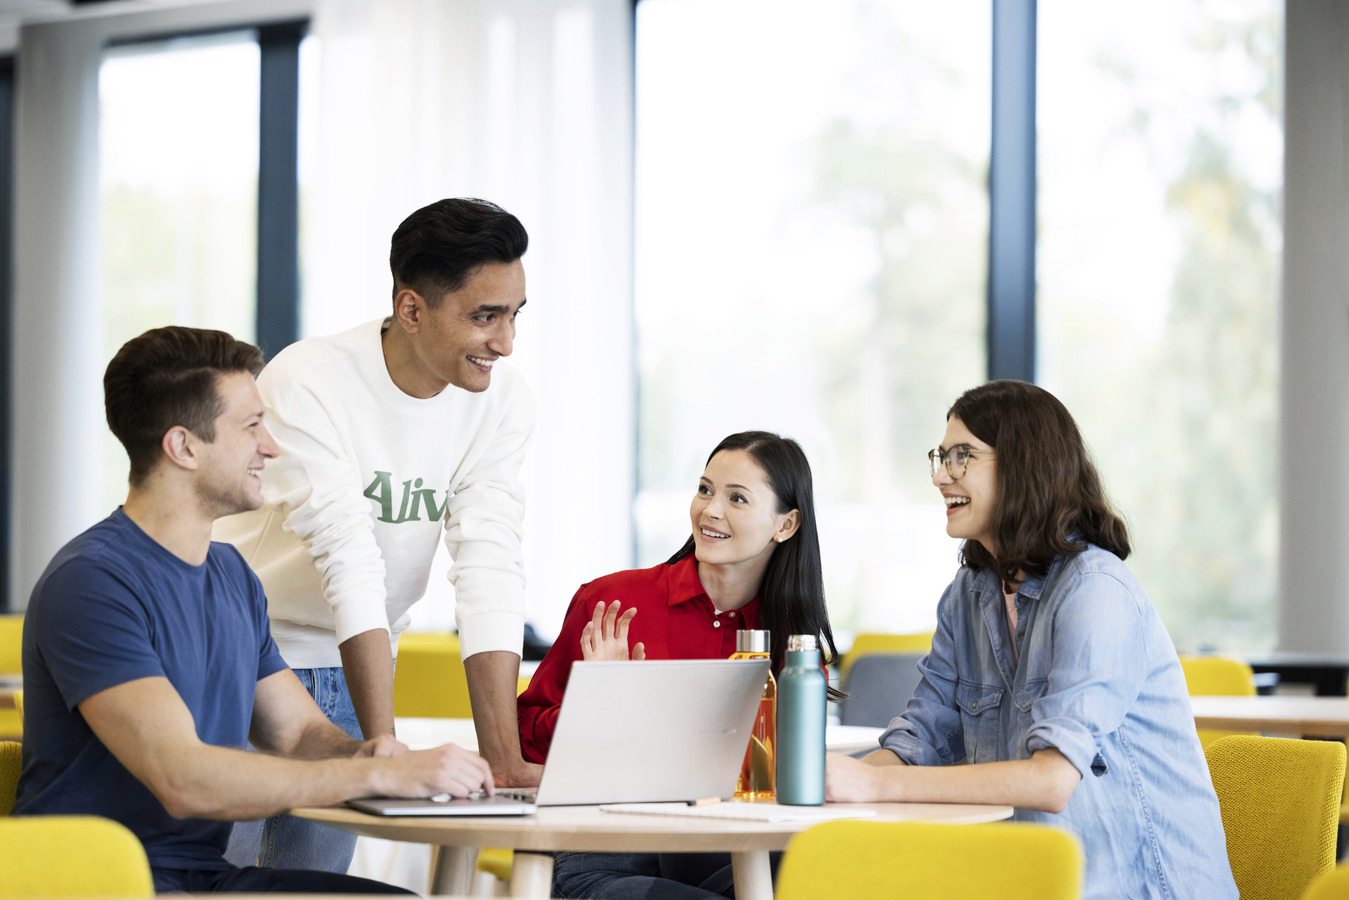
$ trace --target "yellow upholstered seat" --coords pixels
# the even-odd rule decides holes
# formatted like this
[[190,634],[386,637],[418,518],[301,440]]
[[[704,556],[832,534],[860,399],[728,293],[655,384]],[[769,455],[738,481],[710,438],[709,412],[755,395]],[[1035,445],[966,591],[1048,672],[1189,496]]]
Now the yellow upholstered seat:
[[461,658],[458,636],[450,633],[406,633],[400,636],[394,682],[394,712],[398,717],[472,718],[472,713],[465,671]]
[[154,892],[150,869],[142,844],[128,828],[112,820],[89,816],[25,816],[0,818],[0,898],[137,898],[153,896]]
[[1349,897],[1349,865],[1340,865],[1316,878],[1303,895],[1302,900],[1342,900]]
[[925,653],[931,650],[932,632],[905,634],[877,633],[860,633],[856,636],[850,649],[844,656],[840,668],[840,678],[845,679],[850,667],[858,658],[870,654],[887,654],[921,652]]
[[888,900],[897,896],[910,900],[942,900],[997,897],[1001,900],[1074,900],[1081,896],[1082,852],[1077,840],[1065,831],[1043,826],[1015,823],[995,823],[976,825],[840,820],[814,826],[798,834],[787,847],[778,872],[776,900],[814,900],[831,897],[852,900]]
[[1299,897],[1316,877],[1334,868],[1338,817],[1345,774],[1346,747],[1342,742],[1299,740],[1235,734],[1217,739],[1205,751],[1220,806],[1231,870],[1243,900],[1269,900]]
[[12,810],[16,797],[17,784],[21,770],[21,743],[14,741],[0,741],[0,816],[8,816]]
[[[1181,656],[1180,660],[1187,684],[1188,693],[1193,696],[1252,696],[1256,694],[1252,668],[1247,664],[1238,660],[1216,657]],[[1206,748],[1218,738],[1232,734],[1252,734],[1248,732],[1233,732],[1199,728],[1198,733],[1201,744]]]

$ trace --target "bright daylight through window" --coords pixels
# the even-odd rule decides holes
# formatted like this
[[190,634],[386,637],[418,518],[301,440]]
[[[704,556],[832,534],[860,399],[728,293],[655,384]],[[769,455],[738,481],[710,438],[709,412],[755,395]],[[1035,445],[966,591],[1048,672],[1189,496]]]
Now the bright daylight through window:
[[636,291],[640,376],[638,567],[666,559],[687,537],[687,506],[708,451],[728,433],[762,427],[800,440],[814,468],[827,593],[836,630],[915,631],[933,627],[936,599],[956,568],[956,543],[945,536],[941,501],[930,482],[925,454],[942,437],[945,410],[959,392],[983,380],[988,206],[986,187],[990,110],[989,5],[813,0],[793,3],[791,16],[770,0],[642,0],[637,7]]
[[[681,513],[708,450],[726,433],[749,428],[776,430],[800,439],[815,467],[830,613],[840,631],[903,631],[931,627],[938,595],[957,565],[923,455],[940,440],[945,410],[959,392],[984,380],[991,3],[800,0],[790,14],[768,0],[643,0],[637,5],[637,307],[641,387],[637,565],[651,565],[679,546]],[[1272,646],[1276,555],[1276,313],[1280,245],[1282,8],[1275,0],[1152,0],[1107,17],[1098,5],[1046,0],[1038,5],[1038,381],[1061,397],[1078,420],[1135,539],[1131,563],[1182,649],[1260,650]]]
[[1040,382],[1059,395],[1078,418],[1116,503],[1129,520],[1135,553],[1130,562],[1182,650],[1262,651],[1273,648],[1277,555],[1277,302],[1282,232],[1278,210],[1282,181],[1282,4],[1272,0],[1218,2],[1155,0],[1130,5],[1128,16],[1102,17],[1094,5],[1044,0],[1039,5],[1039,316]]
[[[166,323],[222,329],[249,341],[255,338],[259,73],[259,50],[252,31],[119,47],[106,52],[99,75],[101,231],[106,359],[131,337]],[[120,503],[126,492],[127,456],[110,432],[104,434],[103,457],[105,503],[110,507]]]

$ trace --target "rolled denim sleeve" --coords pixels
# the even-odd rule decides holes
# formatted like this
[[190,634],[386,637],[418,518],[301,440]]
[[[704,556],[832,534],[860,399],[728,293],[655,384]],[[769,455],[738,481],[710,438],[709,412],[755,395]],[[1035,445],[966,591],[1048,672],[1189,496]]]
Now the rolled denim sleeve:
[[943,594],[938,606],[938,624],[933,636],[932,650],[919,664],[921,681],[903,714],[892,720],[879,740],[882,748],[890,750],[909,765],[950,765],[965,757],[961,718],[955,701],[957,674],[955,661],[954,618],[956,598],[962,594],[956,588],[959,577]]
[[1053,622],[1053,661],[1044,693],[1031,704],[1032,725],[1025,735],[1027,753],[1055,747],[1085,776],[1089,773],[1103,737],[1119,728],[1147,678],[1145,632],[1140,602],[1127,585],[1111,574],[1088,571],[1074,574],[1075,582],[1065,586],[1065,596],[1055,611]]

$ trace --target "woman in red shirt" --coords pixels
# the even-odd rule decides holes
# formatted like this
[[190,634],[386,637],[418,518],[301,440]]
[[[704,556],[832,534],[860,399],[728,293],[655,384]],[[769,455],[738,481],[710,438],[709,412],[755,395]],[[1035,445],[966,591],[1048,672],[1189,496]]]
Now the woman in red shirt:
[[[692,536],[670,560],[652,568],[614,573],[581,586],[572,600],[559,636],[518,701],[521,747],[527,761],[545,763],[572,662],[580,659],[663,659],[728,658],[735,650],[737,629],[769,629],[773,671],[780,671],[789,634],[816,634],[830,664],[838,659],[825,603],[810,467],[798,443],[771,433],[752,430],[728,436],[712,451],[690,506]],[[701,898],[733,895],[729,862],[726,854],[618,854],[562,853],[555,863],[555,896],[623,898],[630,897]]]

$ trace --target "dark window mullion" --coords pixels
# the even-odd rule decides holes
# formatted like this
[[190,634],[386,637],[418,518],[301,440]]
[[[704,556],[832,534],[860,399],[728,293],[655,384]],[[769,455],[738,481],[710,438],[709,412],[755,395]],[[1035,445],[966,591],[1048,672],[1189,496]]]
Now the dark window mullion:
[[0,579],[0,612],[16,609],[16,599],[8,596],[10,558],[11,472],[13,463],[11,418],[13,410],[12,382],[10,376],[13,364],[12,327],[14,311],[13,303],[12,254],[14,236],[13,223],[13,156],[15,67],[13,58],[0,59],[0,374],[0,429]]
[[298,161],[299,49],[307,27],[303,21],[262,26],[257,30],[260,53],[260,107],[257,260],[257,342],[268,358],[299,338],[298,216],[299,212]]
[[1027,381],[1035,380],[1036,106],[1036,0],[992,0],[992,134],[989,175],[990,224],[988,290],[988,378],[1006,378]]

